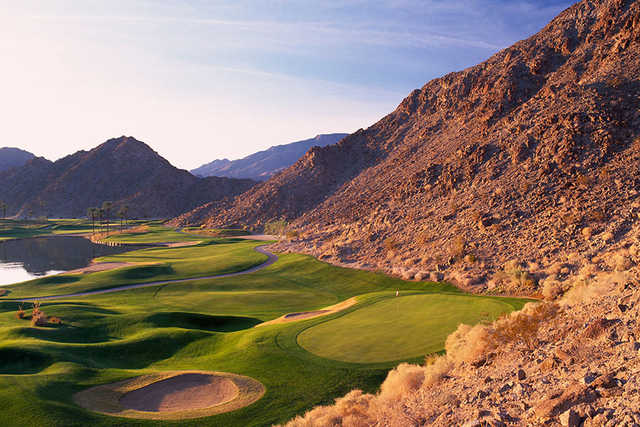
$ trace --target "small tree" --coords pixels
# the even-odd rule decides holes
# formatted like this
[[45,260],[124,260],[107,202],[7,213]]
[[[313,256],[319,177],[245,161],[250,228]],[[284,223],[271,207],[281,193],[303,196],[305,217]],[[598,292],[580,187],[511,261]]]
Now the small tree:
[[6,217],[6,211],[8,206],[6,202],[2,201],[0,201],[0,209],[2,210],[3,214],[3,219],[7,218]]
[[128,206],[124,205],[126,206],[121,207],[118,213],[118,215],[120,218],[120,225],[121,231],[123,230],[125,225],[126,225],[126,221],[128,210]]
[[92,234],[95,234],[95,220],[97,219],[98,215],[98,208],[96,207],[91,207],[87,209],[87,216],[92,222]]
[[283,219],[279,220],[272,220],[267,222],[264,227],[264,233],[274,235],[281,236],[285,234],[288,224],[286,220]]
[[109,223],[111,211],[113,204],[111,201],[106,201],[102,203],[102,208],[104,212],[104,217],[106,221],[107,233],[108,236],[109,232]]

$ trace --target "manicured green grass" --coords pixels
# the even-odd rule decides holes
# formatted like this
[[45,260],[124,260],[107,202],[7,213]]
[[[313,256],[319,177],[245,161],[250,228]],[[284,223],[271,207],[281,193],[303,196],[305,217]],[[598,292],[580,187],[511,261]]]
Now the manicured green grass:
[[475,324],[482,320],[493,320],[501,314],[512,311],[513,307],[508,302],[480,297],[457,295],[441,295],[426,295],[394,296],[346,314],[334,320],[325,322],[304,331],[298,338],[299,344],[307,350],[322,357],[349,362],[366,363],[382,362],[407,359],[442,351],[446,337],[457,328],[460,323]]
[[[374,392],[394,363],[351,363],[318,356],[299,346],[298,337],[316,329],[369,310],[393,311],[393,303],[402,301],[404,311],[437,310],[430,306],[435,302],[458,298],[477,299],[478,303],[462,304],[470,320],[482,318],[484,311],[502,306],[498,298],[467,297],[451,285],[423,282],[407,282],[376,273],[334,267],[304,255],[286,254],[270,267],[248,275],[172,284],[88,297],[43,302],[42,309],[46,314],[61,317],[65,323],[58,327],[31,327],[29,321],[15,318],[18,303],[0,299],[0,411],[3,425],[92,426],[159,426],[163,425],[208,426],[262,426],[285,421],[318,404],[326,404],[354,388]],[[189,369],[233,372],[254,378],[266,386],[266,395],[251,406],[225,414],[182,422],[141,421],[104,416],[83,410],[72,402],[73,394],[88,387],[160,371]],[[209,259],[237,266],[257,255],[252,248],[259,243],[226,239],[192,247],[168,249],[160,248],[119,255],[114,259],[147,259],[155,256],[182,274],[215,270],[215,262],[203,267]],[[346,312],[304,321],[255,327],[257,323],[276,318],[288,312],[315,310],[358,295],[358,303]],[[83,286],[108,287],[121,278],[114,272],[88,274]],[[11,297],[39,288],[29,283],[12,287]],[[47,285],[47,293],[79,285],[75,283]],[[431,339],[419,326],[411,324],[413,333],[423,334],[414,340]],[[406,324],[423,319],[421,314],[406,315]],[[520,308],[524,301],[503,299],[505,304]],[[410,350],[405,360],[419,362],[416,351]],[[404,295],[416,295],[423,299],[411,296],[391,297],[397,288]],[[456,321],[440,313],[450,327]],[[394,346],[414,345],[400,339]],[[381,342],[387,332],[381,330]]]
[[186,233],[182,233],[161,225],[145,225],[145,231],[137,232],[127,232],[113,235],[108,237],[105,241],[132,244],[166,243],[186,242],[202,240],[203,236],[196,236]]
[[123,285],[153,281],[198,277],[230,273],[245,270],[266,261],[267,257],[254,251],[254,247],[264,243],[254,241],[226,239],[208,240],[196,245],[172,248],[160,247],[153,247],[95,259],[99,262],[120,262],[145,263],[149,265],[139,265],[88,274],[65,274],[37,279],[3,288],[10,290],[12,298],[21,298],[32,296],[60,295],[114,287]]

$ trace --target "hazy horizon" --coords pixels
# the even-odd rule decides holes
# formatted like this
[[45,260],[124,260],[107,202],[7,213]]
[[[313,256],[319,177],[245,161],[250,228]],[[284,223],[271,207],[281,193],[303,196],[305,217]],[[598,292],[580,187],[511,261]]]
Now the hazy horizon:
[[3,77],[0,84],[5,100],[0,108],[5,126],[3,146],[17,147],[54,160],[82,149],[87,150],[111,138],[130,135],[146,143],[179,168],[190,169],[218,158],[236,159],[271,146],[312,138],[317,134],[347,132],[368,127],[394,109],[410,91],[441,75],[476,64],[514,42],[534,34],[571,1],[462,1],[454,3],[434,0],[326,1],[316,4],[293,0],[215,2],[170,0],[155,2],[148,0],[115,1],[29,0],[14,2],[3,0],[0,12],[0,50],[3,55]]

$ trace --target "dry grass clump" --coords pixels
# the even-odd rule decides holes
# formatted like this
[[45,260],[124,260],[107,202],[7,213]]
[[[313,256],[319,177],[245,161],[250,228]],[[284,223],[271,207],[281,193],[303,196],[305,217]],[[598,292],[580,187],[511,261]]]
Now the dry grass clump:
[[543,297],[548,300],[552,301],[556,299],[563,294],[564,290],[562,285],[557,279],[556,275],[552,275],[544,279],[541,284],[542,292]]
[[23,319],[26,317],[26,313],[25,312],[22,304],[20,304],[16,313],[16,318],[19,319]]
[[40,302],[36,301],[33,303],[33,307],[31,319],[31,326],[46,326],[48,323],[48,319],[46,315],[40,308]]
[[298,416],[286,425],[290,427],[311,427],[342,426],[365,427],[376,424],[378,411],[375,405],[377,403],[373,395],[365,394],[360,390],[353,390],[343,397],[336,400],[334,405],[330,406],[320,406],[313,409],[308,412],[303,416]]
[[526,350],[530,350],[534,348],[537,340],[538,330],[542,321],[552,319],[558,312],[558,308],[557,304],[551,303],[528,303],[521,311],[512,313],[504,318],[498,320],[495,324],[495,336],[501,344],[509,343],[513,343],[517,345],[523,345]]
[[396,240],[390,237],[384,240],[383,245],[384,249],[388,252],[392,252],[397,248],[398,244]]
[[523,287],[532,288],[536,286],[536,281],[532,275],[523,267],[523,264],[516,260],[513,260],[506,262],[503,268],[504,273],[517,285]]
[[[446,355],[427,357],[424,366],[403,363],[391,371],[381,386],[380,393],[376,395],[366,394],[359,390],[354,390],[342,398],[336,399],[335,405],[317,407],[291,421],[287,425],[292,427],[399,425],[419,425],[407,412],[425,412],[438,406],[438,402],[424,400],[427,390],[444,379],[455,366],[466,364],[477,365],[478,360],[487,363],[491,351],[498,351],[508,343],[523,344],[531,349],[535,343],[540,325],[543,321],[554,317],[559,311],[558,305],[551,303],[529,303],[519,312],[514,312],[490,324],[480,324],[472,327],[468,325],[460,325],[457,330],[448,337],[445,344]],[[443,404],[456,399],[454,395],[442,393]]]
[[299,231],[295,230],[290,230],[292,231],[287,231],[286,236],[287,239],[289,240],[293,240],[299,238],[300,234]]
[[466,248],[467,244],[465,238],[461,235],[457,235],[452,243],[451,250],[451,256],[459,259],[463,258],[466,252]]

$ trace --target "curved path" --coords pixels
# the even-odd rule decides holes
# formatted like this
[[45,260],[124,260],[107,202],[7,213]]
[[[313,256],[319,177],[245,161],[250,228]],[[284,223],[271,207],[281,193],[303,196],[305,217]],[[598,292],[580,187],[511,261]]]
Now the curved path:
[[266,244],[253,248],[258,252],[268,256],[268,260],[261,264],[242,271],[217,275],[205,276],[190,278],[166,280],[119,286],[111,288],[95,290],[59,295],[15,299],[5,299],[2,301],[24,301],[22,302],[47,300],[95,295],[122,291],[139,288],[149,287],[174,283],[189,282],[202,280],[222,278],[238,276],[252,273],[268,267],[277,261],[278,257],[264,248]]

